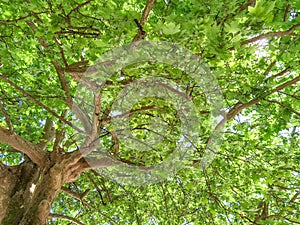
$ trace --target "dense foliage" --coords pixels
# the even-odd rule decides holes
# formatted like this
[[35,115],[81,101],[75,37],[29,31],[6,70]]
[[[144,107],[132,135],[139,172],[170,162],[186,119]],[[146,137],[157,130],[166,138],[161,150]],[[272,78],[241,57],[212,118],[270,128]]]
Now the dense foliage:
[[150,133],[154,130],[152,119],[158,117],[168,125],[160,144],[150,151],[136,151],[128,147],[128,143],[120,141],[116,135],[117,127],[109,128],[111,106],[124,86],[140,78],[159,75],[185,87],[190,85],[187,94],[195,106],[200,120],[199,129],[199,139],[194,143],[196,150],[187,164],[174,175],[157,183],[139,186],[123,185],[90,169],[81,173],[77,180],[65,183],[52,205],[47,224],[255,224],[300,224],[300,180],[299,175],[300,149],[300,68],[300,2],[296,0],[236,0],[212,1],[194,0],[152,1],[122,0],[100,1],[93,0],[15,1],[2,0],[0,4],[0,109],[0,152],[1,168],[17,166],[27,160],[35,160],[35,153],[22,151],[22,147],[11,146],[9,140],[3,136],[8,131],[50,153],[54,151],[64,155],[78,150],[78,129],[74,128],[76,110],[72,105],[85,72],[106,52],[134,41],[164,41],[182,46],[199,56],[209,67],[222,91],[227,114],[223,132],[222,143],[213,162],[204,171],[201,166],[201,157],[212,132],[210,125],[210,107],[200,89],[189,78],[187,74],[169,65],[145,63],[131,65],[114,74],[100,91],[101,102],[93,119],[97,118],[98,134],[109,155],[127,164],[141,166],[150,166],[163,160],[171,153],[179,138],[178,134],[180,121],[171,103],[158,98],[145,98],[134,105],[130,112],[130,127],[136,138],[145,143],[151,143]]

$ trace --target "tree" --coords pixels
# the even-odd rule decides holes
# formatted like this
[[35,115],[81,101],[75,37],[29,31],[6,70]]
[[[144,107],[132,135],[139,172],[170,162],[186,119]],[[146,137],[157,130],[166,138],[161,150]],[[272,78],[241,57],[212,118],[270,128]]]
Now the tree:
[[[219,1],[180,0],[176,1],[140,1],[130,0],[108,1],[79,0],[75,1],[41,1],[31,0],[11,2],[4,0],[0,3],[1,48],[0,69],[0,160],[0,220],[3,225],[22,224],[237,224],[300,224],[299,201],[300,92],[299,60],[300,38],[299,1],[294,0],[284,1],[249,0]],[[117,160],[145,171],[152,169],[151,165],[164,161],[172,153],[179,138],[180,119],[171,103],[163,99],[147,97],[134,104],[126,113],[117,116],[129,118],[128,125],[136,140],[129,142],[119,140],[121,127],[112,126],[114,103],[123,89],[137,80],[158,75],[176,83],[185,89],[179,89],[195,107],[200,120],[198,139],[192,143],[195,150],[181,170],[163,180],[147,185],[133,186],[113,181],[109,175],[109,169]],[[80,92],[81,85],[94,85],[89,73],[97,66],[97,59],[108,51],[127,44],[127,49],[135,49],[137,43],[144,40],[164,41],[182,46],[201,58],[210,68],[223,93],[225,117],[215,129],[224,127],[221,145],[212,163],[206,168],[201,167],[201,159],[211,139],[211,107],[206,100],[209,93],[204,93],[186,73],[170,65],[148,62],[138,63],[122,68],[99,85],[91,105],[81,103],[79,96],[90,97],[84,92]],[[151,147],[153,139],[148,137],[157,133],[156,146],[149,151],[134,151],[128,144],[140,142]],[[165,131],[158,131],[152,120],[158,118],[169,126]],[[108,150],[91,154],[99,143]],[[100,68],[111,68],[119,62],[112,60]],[[97,168],[108,169],[107,176],[98,172]]]

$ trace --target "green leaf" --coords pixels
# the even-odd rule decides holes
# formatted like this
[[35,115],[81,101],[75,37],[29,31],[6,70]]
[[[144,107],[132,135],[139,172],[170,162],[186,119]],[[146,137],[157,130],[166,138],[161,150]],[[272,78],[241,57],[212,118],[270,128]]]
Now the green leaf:
[[175,23],[172,22],[164,24],[164,26],[162,28],[163,33],[167,35],[172,35],[177,33],[180,32],[180,25],[176,25]]
[[274,8],[276,1],[271,1],[271,2],[264,0],[257,0],[254,8],[250,6],[249,5],[248,10],[250,14],[250,15],[255,16],[258,20],[259,21],[263,21],[264,19],[268,19],[268,21],[272,21],[273,19],[273,15],[271,14]]
[[240,31],[239,24],[237,21],[233,21],[229,24],[226,23],[225,26],[225,31],[228,31],[226,32],[234,34]]

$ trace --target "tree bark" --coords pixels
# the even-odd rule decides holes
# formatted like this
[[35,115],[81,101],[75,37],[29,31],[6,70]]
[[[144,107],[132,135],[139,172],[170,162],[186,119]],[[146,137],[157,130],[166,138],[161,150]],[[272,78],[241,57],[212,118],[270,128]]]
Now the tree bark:
[[29,161],[18,166],[1,170],[0,174],[1,182],[0,189],[1,193],[0,202],[0,223],[3,225],[45,225],[50,212],[51,206],[54,200],[62,186],[67,181],[68,176],[72,171],[70,167],[65,167],[64,163],[55,164],[46,170],[42,171],[35,164]]
[[[90,169],[90,165],[82,158],[78,157],[80,153],[76,151],[71,153],[64,153],[50,152],[44,159],[42,164],[47,166],[42,168],[35,164],[33,161],[26,157],[26,161],[19,165],[12,167],[6,166],[0,162],[0,225],[45,225],[50,214],[51,206],[64,183],[74,182],[83,171]],[[101,161],[104,167],[107,163],[107,160]]]

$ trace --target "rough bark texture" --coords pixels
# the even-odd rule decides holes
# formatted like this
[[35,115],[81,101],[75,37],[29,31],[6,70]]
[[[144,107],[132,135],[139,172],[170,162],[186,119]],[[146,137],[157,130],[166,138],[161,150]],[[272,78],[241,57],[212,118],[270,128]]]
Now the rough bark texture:
[[17,169],[18,168],[10,168],[0,164],[1,169],[0,172],[0,225],[6,213],[7,205],[8,200],[9,202],[10,194],[14,187],[17,180],[17,176],[13,175],[16,173]]
[[2,225],[27,225],[32,224],[38,225],[46,224],[46,220],[50,211],[51,204],[57,193],[60,187],[52,182],[56,180],[50,176],[52,169],[43,173],[41,173],[38,167],[30,161],[29,161],[15,167],[1,170],[1,182],[1,187],[0,210],[1,208],[0,220]]
[[1,164],[0,179],[0,224],[5,225],[43,225],[47,223],[47,219],[49,215],[52,204],[63,184],[69,182],[74,181],[82,171],[82,163],[78,162],[76,163],[72,163],[68,160],[69,157],[61,155],[53,161],[52,165],[50,160],[49,167],[42,171],[37,165],[28,160],[20,165],[15,167],[8,167]]

